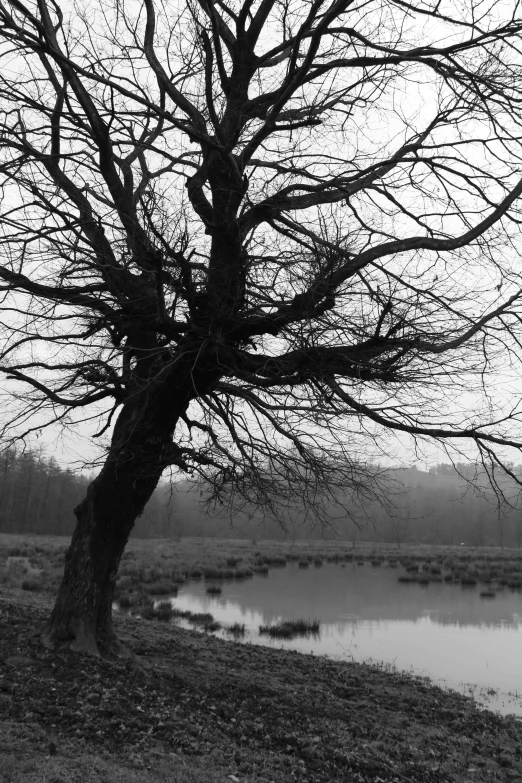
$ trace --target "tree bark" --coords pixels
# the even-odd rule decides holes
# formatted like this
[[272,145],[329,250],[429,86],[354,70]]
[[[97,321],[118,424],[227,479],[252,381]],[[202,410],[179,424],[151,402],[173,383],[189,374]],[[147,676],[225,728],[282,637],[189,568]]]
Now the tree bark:
[[109,459],[100,474],[89,487],[85,498],[75,509],[77,524],[66,557],[64,575],[50,619],[44,633],[44,643],[51,648],[62,642],[67,642],[72,650],[84,652],[123,653],[122,649],[114,633],[112,623],[112,601],[119,563],[136,518],[142,511],[157,484],[162,472],[159,466],[156,473],[139,479],[113,458]]
[[88,488],[86,497],[75,509],[77,524],[66,556],[64,573],[53,610],[43,634],[43,644],[50,649],[65,643],[74,651],[123,655],[125,651],[117,640],[112,623],[112,603],[119,563],[136,519],[142,512],[158,483],[165,465],[164,455],[171,446],[176,416],[172,416],[172,404],[168,417],[157,399],[147,399],[145,405],[124,405],[115,427],[111,450],[100,473]]

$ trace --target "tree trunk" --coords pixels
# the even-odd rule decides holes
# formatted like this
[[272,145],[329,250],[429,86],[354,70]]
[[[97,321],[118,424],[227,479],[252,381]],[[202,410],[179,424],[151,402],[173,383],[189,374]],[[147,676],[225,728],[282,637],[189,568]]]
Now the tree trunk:
[[165,465],[165,455],[172,446],[173,418],[169,422],[158,403],[149,399],[145,406],[124,406],[116,424],[110,453],[100,473],[88,488],[86,497],[75,509],[77,524],[66,556],[64,574],[52,613],[43,635],[43,642],[49,649],[66,642],[73,651],[121,655],[125,652],[114,634],[112,623],[112,603],[119,563],[136,519],[142,512],[158,483]]
[[72,650],[85,652],[122,653],[122,649],[117,640],[112,628],[112,606],[114,589],[120,560],[136,518],[142,511],[157,484],[162,472],[158,466],[157,474],[138,479],[110,457],[107,463],[88,489],[86,498],[76,507],[75,512],[78,521],[66,557],[64,575],[50,619],[44,634],[44,643],[49,647],[54,647],[61,642],[69,643]]

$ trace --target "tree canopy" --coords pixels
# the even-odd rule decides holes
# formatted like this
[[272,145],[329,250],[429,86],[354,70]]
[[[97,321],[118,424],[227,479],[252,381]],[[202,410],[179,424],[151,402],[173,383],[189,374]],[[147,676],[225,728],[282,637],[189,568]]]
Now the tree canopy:
[[97,0],[87,4],[52,0],[6,0],[0,4],[0,120],[2,344],[0,370],[6,378],[4,436],[14,438],[51,423],[97,418],[108,442],[104,465],[76,516],[92,520],[118,512],[129,530],[167,466],[202,475],[219,495],[229,486],[261,506],[298,499],[311,509],[327,491],[367,495],[380,479],[371,461],[387,450],[383,434],[391,431],[456,443],[471,442],[485,462],[503,461],[503,447],[520,448],[518,396],[509,387],[519,375],[520,300],[519,237],[521,181],[521,17],[518,3],[304,0]]

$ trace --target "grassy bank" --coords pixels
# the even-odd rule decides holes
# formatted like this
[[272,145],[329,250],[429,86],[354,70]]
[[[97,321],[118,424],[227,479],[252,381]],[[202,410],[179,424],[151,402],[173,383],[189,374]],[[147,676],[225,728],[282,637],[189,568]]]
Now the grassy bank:
[[469,698],[431,686],[427,680],[359,664],[337,662],[291,652],[223,641],[207,634],[121,615],[116,620],[118,634],[139,658],[139,662],[127,663],[103,661],[64,652],[50,653],[39,647],[38,630],[50,607],[50,597],[5,588],[0,591],[0,778],[1,783],[92,783],[199,783],[342,782],[351,783],[462,783],[519,780],[522,757],[522,727],[519,721],[480,711]]

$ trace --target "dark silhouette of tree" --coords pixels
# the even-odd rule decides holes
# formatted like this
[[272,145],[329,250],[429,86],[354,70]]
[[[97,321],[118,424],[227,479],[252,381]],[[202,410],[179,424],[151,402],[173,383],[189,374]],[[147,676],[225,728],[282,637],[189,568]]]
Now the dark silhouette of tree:
[[[46,644],[69,640],[74,650],[120,649],[112,629],[112,596],[120,558],[134,523],[167,467],[197,475],[209,482],[218,501],[229,490],[272,512],[295,501],[318,514],[321,500],[337,500],[350,511],[379,492],[380,473],[371,460],[392,448],[382,433],[472,443],[486,465],[502,458],[500,447],[519,447],[516,406],[498,411],[490,396],[491,374],[500,366],[517,369],[520,281],[512,260],[518,239],[522,97],[518,3],[457,5],[446,12],[438,1],[373,0],[100,0],[83,10],[58,0],[5,0],[0,6],[2,372],[6,378],[2,434],[8,439],[59,421],[73,429],[83,419],[102,418],[99,434],[110,439],[99,474],[76,509],[77,524],[47,632]],[[458,397],[475,388],[490,389],[467,415]]]

